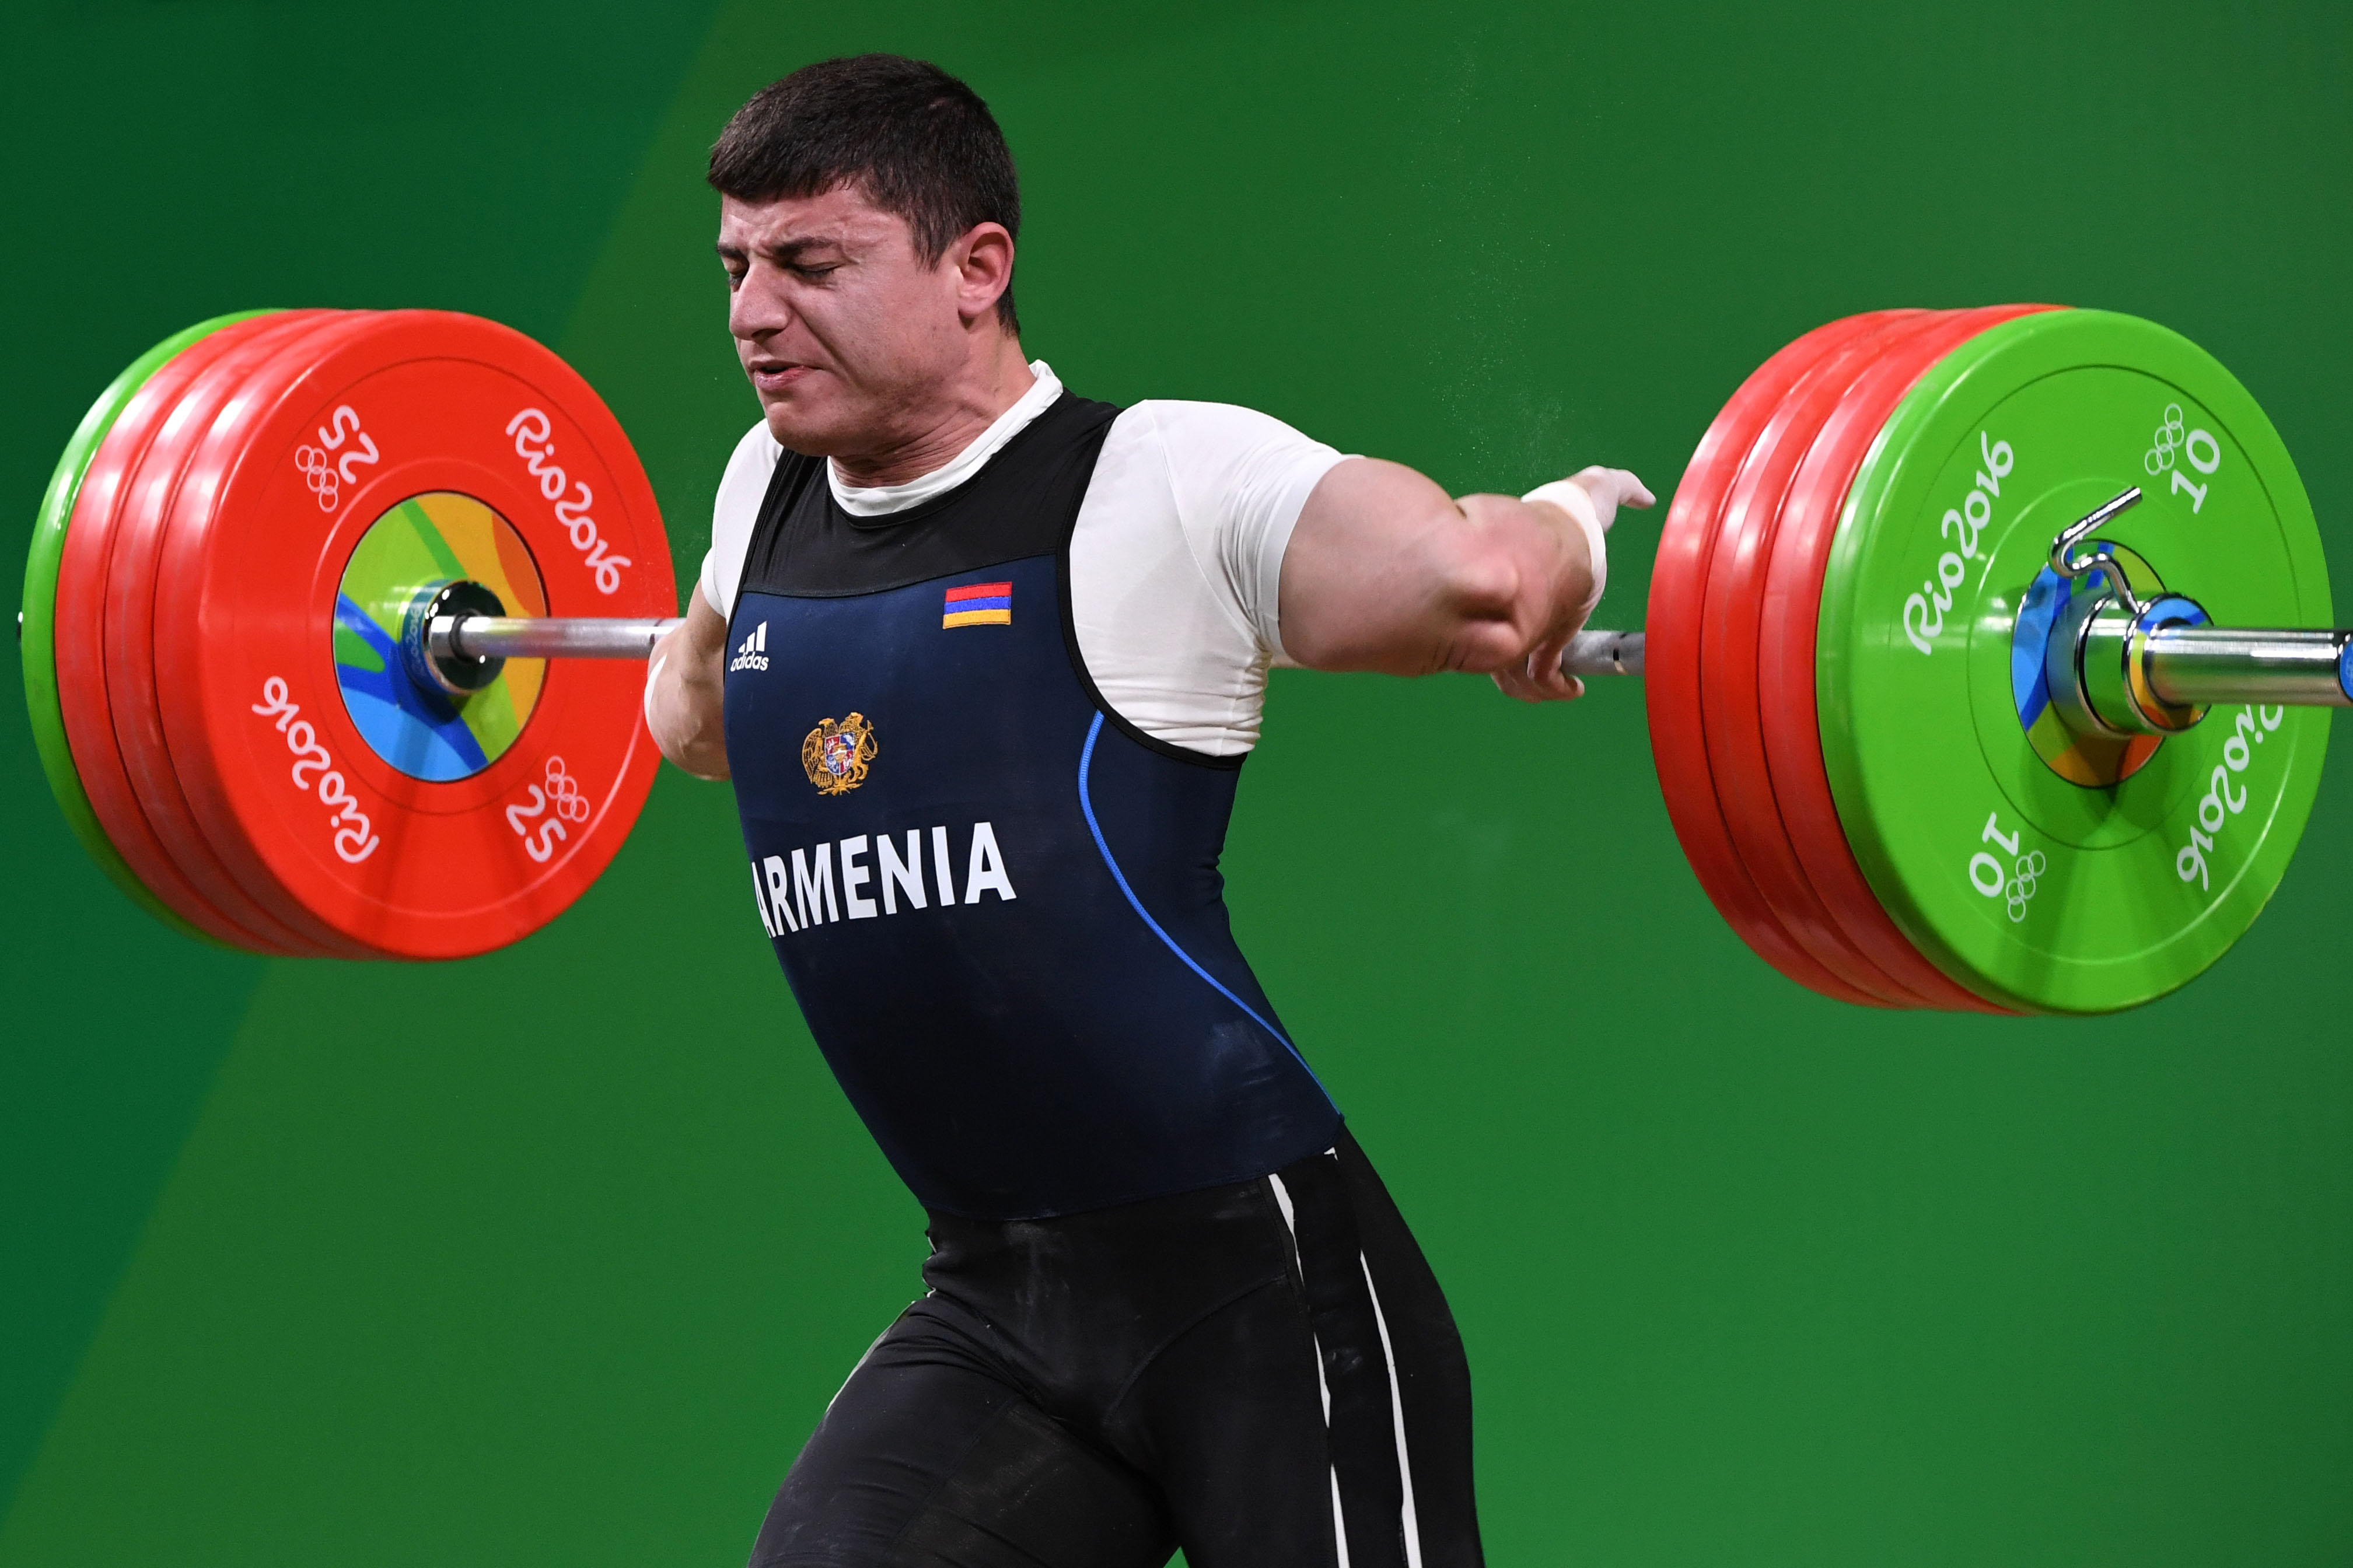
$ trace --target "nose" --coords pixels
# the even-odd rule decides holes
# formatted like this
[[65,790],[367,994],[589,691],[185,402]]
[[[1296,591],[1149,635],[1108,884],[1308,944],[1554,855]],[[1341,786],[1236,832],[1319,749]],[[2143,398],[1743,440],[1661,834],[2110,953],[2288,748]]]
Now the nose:
[[758,341],[781,330],[789,323],[790,314],[776,270],[755,260],[731,296],[728,316],[729,330],[735,338],[747,342]]

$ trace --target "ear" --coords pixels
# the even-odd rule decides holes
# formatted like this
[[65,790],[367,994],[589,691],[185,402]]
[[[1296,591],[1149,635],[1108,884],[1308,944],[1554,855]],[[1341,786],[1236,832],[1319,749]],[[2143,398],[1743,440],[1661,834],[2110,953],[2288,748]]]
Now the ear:
[[1010,284],[1016,251],[1011,235],[1002,225],[987,221],[974,227],[951,245],[942,260],[954,269],[959,318],[968,324],[993,313],[997,302]]

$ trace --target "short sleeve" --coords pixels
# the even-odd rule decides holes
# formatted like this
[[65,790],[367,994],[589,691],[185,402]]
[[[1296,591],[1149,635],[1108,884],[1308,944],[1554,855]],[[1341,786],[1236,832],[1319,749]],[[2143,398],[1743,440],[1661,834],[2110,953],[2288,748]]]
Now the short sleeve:
[[1234,405],[1156,400],[1146,405],[1160,437],[1177,511],[1195,560],[1212,589],[1268,653],[1280,658],[1279,589],[1283,553],[1311,490],[1345,455],[1265,414]]
[[751,427],[739,441],[727,464],[714,500],[711,546],[705,556],[699,579],[701,595],[723,620],[730,618],[751,539],[766,490],[783,449],[763,421]]

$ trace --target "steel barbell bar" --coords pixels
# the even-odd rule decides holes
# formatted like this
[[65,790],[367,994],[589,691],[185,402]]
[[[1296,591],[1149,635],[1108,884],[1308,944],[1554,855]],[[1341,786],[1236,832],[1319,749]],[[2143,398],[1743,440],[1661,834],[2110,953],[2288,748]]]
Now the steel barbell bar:
[[[2133,594],[2112,551],[2104,546],[2078,558],[2075,546],[2140,501],[2135,486],[2071,524],[2053,540],[2050,559],[2063,576],[2100,573],[2105,591],[2090,595],[2072,626],[2072,647],[2054,647],[2054,689],[2063,684],[2079,700],[2067,705],[2072,723],[2113,733],[2179,732],[2218,704],[2353,707],[2353,630],[2225,627],[2208,625],[2194,600],[2170,594],[2145,605]],[[423,598],[410,618],[425,672],[442,690],[458,697],[488,683],[508,658],[645,658],[681,618],[515,617],[477,585],[453,583]],[[1574,677],[1640,677],[1644,673],[1645,633],[1594,628],[1575,633],[1562,657],[1562,670]],[[2137,673],[2156,703],[2136,697],[2131,681]],[[2110,652],[2119,662],[2116,680],[2103,679]]]

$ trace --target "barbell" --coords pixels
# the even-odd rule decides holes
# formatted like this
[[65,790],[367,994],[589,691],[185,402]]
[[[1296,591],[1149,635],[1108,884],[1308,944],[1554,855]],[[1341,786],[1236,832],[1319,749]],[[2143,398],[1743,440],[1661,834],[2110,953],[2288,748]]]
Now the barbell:
[[[2353,703],[2353,634],[2329,630],[2327,572],[2309,503],[2277,434],[2246,391],[2210,357],[2163,327],[2105,311],[2026,307],[1868,312],[1808,332],[1750,375],[1707,429],[1664,523],[1642,632],[1583,631],[1563,657],[1571,674],[1643,677],[1655,763],[1673,829],[1715,908],[1768,963],[1819,993],[1860,1005],[2010,1013],[2104,1013],[2184,984],[2229,950],[2274,891],[2312,809],[2331,707]],[[674,621],[672,566],[649,485],[620,426],[581,377],[521,333],[462,314],[405,310],[259,312],[201,322],[134,361],[83,417],[42,500],[19,620],[28,700],[46,773],[77,837],[132,899],[183,931],[262,953],[446,959],[516,942],[560,912],[601,873],[638,816],[657,765],[631,668]]]

